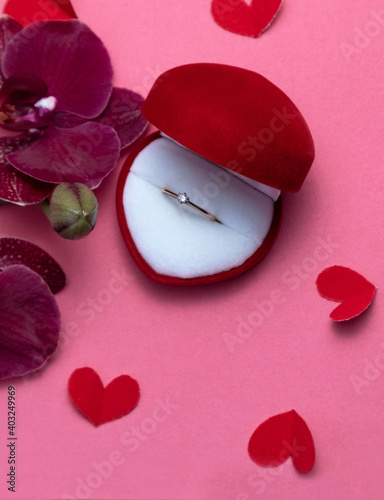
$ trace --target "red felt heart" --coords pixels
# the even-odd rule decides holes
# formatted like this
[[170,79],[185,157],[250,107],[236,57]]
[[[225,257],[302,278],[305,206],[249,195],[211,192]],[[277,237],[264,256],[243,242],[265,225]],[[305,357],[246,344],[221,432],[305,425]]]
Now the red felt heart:
[[336,321],[343,321],[351,319],[359,315],[367,309],[373,301],[376,291],[376,287],[361,275],[352,269],[341,266],[334,266],[326,269],[319,275],[316,282],[319,293],[324,297],[330,300],[342,302],[339,306],[334,309],[330,315],[331,318]]
[[75,18],[77,18],[76,14],[71,4],[70,0],[8,0],[5,5],[3,11],[24,26],[32,23],[36,21],[47,20],[65,20]]
[[108,384],[105,389],[98,374],[92,368],[86,367],[74,371],[71,376],[68,382],[68,392],[73,403],[80,413],[93,423],[96,427],[124,416],[131,412],[137,406],[140,395],[140,389],[137,381],[127,375],[121,375]]
[[248,451],[251,459],[261,466],[268,467],[273,467],[283,464],[290,456],[297,471],[304,473],[311,471],[315,462],[315,451],[313,439],[310,431],[304,420],[299,416],[295,410],[271,417],[260,425],[253,434],[249,442]]
[[263,31],[269,27],[277,14],[282,4],[282,0],[255,0],[249,5],[243,0],[213,0],[211,9],[214,19],[219,25],[228,31],[245,36],[258,38]]

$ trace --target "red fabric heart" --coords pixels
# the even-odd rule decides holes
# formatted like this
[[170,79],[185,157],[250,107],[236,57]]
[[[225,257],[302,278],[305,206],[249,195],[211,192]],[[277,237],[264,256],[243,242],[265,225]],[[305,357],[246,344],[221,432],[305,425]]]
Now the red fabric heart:
[[330,315],[331,318],[336,321],[343,321],[351,319],[363,313],[370,305],[375,297],[376,287],[361,275],[352,269],[341,266],[334,266],[326,269],[318,276],[316,284],[320,295],[330,300],[342,302],[339,306],[334,309]]
[[3,11],[24,26],[32,23],[36,21],[47,20],[65,20],[75,18],[77,18],[76,14],[69,0],[8,0],[5,5]]
[[282,4],[282,0],[255,0],[249,5],[243,0],[213,0],[211,8],[214,19],[219,25],[228,31],[245,36],[258,38],[263,31],[269,27],[277,14]]
[[261,466],[268,467],[273,467],[282,465],[290,456],[297,471],[302,473],[306,473],[312,470],[315,462],[315,451],[313,439],[310,431],[306,423],[298,414],[294,409],[292,411],[271,417],[260,425],[253,434],[249,442],[248,451],[251,459]]
[[137,381],[127,375],[121,375],[108,384],[105,389],[98,374],[92,368],[86,367],[74,371],[71,376],[68,382],[68,390],[71,400],[80,413],[93,423],[96,427],[124,416],[131,412],[137,406],[140,395],[140,389]]

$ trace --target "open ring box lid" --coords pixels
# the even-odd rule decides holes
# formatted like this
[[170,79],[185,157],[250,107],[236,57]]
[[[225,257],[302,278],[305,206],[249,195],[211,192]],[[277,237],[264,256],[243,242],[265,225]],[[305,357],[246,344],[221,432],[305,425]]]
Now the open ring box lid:
[[[314,144],[309,128],[297,107],[282,91],[264,77],[252,71],[220,64],[202,63],[182,66],[169,70],[158,78],[148,96],[142,110],[144,117],[160,130],[142,141],[130,152],[119,177],[117,192],[117,209],[119,223],[125,243],[138,266],[150,277],[159,282],[176,285],[203,284],[219,281],[235,276],[254,266],[268,251],[276,238],[280,223],[281,209],[280,191],[295,192],[299,190],[314,160]],[[213,221],[197,210],[165,194],[163,188],[176,194],[186,193],[192,202],[217,217],[221,223]]]

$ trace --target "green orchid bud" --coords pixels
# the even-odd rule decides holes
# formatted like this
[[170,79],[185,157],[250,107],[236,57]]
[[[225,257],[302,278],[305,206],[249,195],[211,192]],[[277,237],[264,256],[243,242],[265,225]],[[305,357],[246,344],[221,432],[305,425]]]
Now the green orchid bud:
[[72,184],[62,183],[56,187],[51,196],[49,207],[49,220],[54,230],[62,237],[66,239],[77,240],[85,237],[91,233],[96,224],[98,209],[98,202],[93,192],[83,184],[77,183]]

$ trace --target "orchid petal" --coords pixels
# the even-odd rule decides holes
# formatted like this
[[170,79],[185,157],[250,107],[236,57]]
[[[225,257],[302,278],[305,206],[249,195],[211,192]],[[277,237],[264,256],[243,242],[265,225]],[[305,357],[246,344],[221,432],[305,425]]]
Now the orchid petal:
[[0,379],[4,379],[24,375],[37,370],[42,367],[57,348],[60,329],[60,313],[55,299],[48,286],[39,275],[24,266],[17,265],[9,267],[0,274]]
[[16,238],[7,238],[0,238],[0,274],[8,267],[12,265],[23,265],[40,275],[42,279],[46,282],[53,294],[57,293],[63,289],[66,283],[66,278],[64,273],[60,266],[49,254],[39,247],[25,240]]
[[[30,129],[41,128],[45,128],[49,122],[43,117],[37,116],[33,111],[34,105],[47,95],[47,87],[41,79],[32,75],[24,75],[14,75],[4,81],[0,91],[0,102],[3,107],[1,109],[1,117],[0,126],[5,129],[13,131],[26,131]],[[13,109],[10,112],[9,108]]]
[[35,138],[34,134],[26,134],[16,137],[0,137],[0,199],[13,203],[21,205],[30,205],[39,203],[49,196],[55,186],[34,179],[16,169],[10,165],[6,158],[7,155],[23,148],[32,143]]
[[112,128],[95,122],[88,122],[75,128],[65,129],[52,126],[42,132],[40,138],[29,146],[8,155],[7,159],[14,167],[27,175],[42,181],[56,184],[64,182],[71,183],[81,183],[92,189],[98,187],[105,176],[109,174],[117,164],[120,151],[120,142],[116,133]]
[[[14,35],[20,31],[21,31],[22,27],[19,23],[7,15],[2,15],[0,18],[0,61],[2,57],[6,46]],[[4,79],[0,72],[0,87],[3,83]]]
[[18,74],[28,74],[38,77],[46,83],[49,95],[55,97],[58,101],[56,111],[67,111],[89,119],[96,118],[105,108],[111,95],[112,89],[113,70],[108,52],[100,39],[84,24],[77,20],[68,21],[42,21],[26,27],[12,38],[6,47],[2,61],[2,72],[6,78]]
[[17,75],[13,75],[5,81],[1,89],[0,95],[2,104],[4,101],[8,104],[17,106],[28,105],[32,106],[40,99],[47,95],[47,86],[41,79],[32,75],[21,74]]
[[144,132],[148,125],[148,123],[141,113],[141,109],[144,103],[144,98],[139,94],[127,89],[119,88],[114,88],[111,97],[105,110],[100,117],[96,120],[104,125],[108,125],[114,128],[118,135],[121,143],[121,148],[129,146]]
[[[140,95],[127,89],[119,88],[114,88],[110,99],[106,108],[100,116],[94,120],[106,125],[108,125],[115,129],[119,137],[121,144],[121,149],[129,146],[142,135],[148,125],[148,123],[141,113],[141,109],[145,99]],[[56,113],[54,117],[54,122],[57,126],[65,128],[70,128],[78,125],[84,123],[84,119],[72,114],[66,113]]]
[[75,18],[77,17],[75,12],[71,4],[70,0],[29,0],[25,1],[15,0],[8,0],[3,9],[6,14],[8,14],[25,26],[37,21],[48,20],[63,20]]

